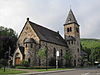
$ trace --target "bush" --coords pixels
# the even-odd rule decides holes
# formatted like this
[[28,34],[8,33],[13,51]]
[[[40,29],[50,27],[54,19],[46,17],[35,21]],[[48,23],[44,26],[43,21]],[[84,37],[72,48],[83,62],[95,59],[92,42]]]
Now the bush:
[[22,61],[21,64],[21,66],[28,67],[29,67],[29,62],[27,61]]
[[4,65],[0,64],[0,68],[4,67],[2,66]]

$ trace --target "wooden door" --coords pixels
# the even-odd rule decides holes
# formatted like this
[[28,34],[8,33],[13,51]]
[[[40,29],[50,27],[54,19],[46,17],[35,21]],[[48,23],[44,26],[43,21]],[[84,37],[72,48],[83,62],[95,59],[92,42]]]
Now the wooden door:
[[16,57],[15,61],[16,65],[20,64],[20,57]]

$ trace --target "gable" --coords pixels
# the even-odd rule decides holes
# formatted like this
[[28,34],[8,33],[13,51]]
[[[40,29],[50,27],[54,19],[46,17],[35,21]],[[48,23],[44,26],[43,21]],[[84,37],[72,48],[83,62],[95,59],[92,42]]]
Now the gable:
[[20,34],[18,39],[18,43],[23,46],[24,39],[28,38],[32,38],[38,43],[39,43],[39,39],[40,40],[36,33],[35,32],[32,28],[30,24],[29,25],[29,21],[28,20],[25,24],[25,25],[22,30]]

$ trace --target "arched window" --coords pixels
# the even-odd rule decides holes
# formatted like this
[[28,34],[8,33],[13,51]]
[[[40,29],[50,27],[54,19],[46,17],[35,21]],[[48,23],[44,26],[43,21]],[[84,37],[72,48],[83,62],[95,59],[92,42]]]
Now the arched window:
[[27,47],[27,42],[26,44],[26,49]]
[[70,46],[70,42],[69,40],[69,44]]
[[77,52],[79,52],[79,48],[78,47]]
[[61,58],[63,56],[63,52],[61,48]]
[[30,58],[28,58],[28,62],[30,63]]
[[31,42],[31,48],[33,48],[33,44]]
[[79,34],[79,28],[76,28],[76,30]]
[[56,49],[54,47],[53,56],[56,57]]
[[69,30],[71,29],[67,28],[67,32],[71,31]]
[[73,44],[73,40],[72,39],[71,44]]
[[70,32],[72,32],[72,27],[70,27]]

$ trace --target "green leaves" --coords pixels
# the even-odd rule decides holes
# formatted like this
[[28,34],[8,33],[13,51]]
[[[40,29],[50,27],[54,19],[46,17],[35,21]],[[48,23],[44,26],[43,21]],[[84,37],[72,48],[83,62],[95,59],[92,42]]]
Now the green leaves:
[[2,57],[3,59],[5,54],[3,54],[9,50],[9,46],[11,49],[11,54],[13,54],[16,47],[17,36],[16,32],[12,29],[11,28],[7,28],[0,26],[0,52],[1,56],[0,54],[0,60]]
[[70,52],[68,51],[67,50],[64,56],[64,57],[66,60],[70,60],[72,57]]
[[93,61],[99,61],[100,59],[100,40],[98,39],[81,39],[82,50],[86,52],[88,55],[88,60],[93,63],[95,62]]
[[47,58],[46,57],[46,48],[40,48],[38,52],[37,51],[37,56],[41,59]]

